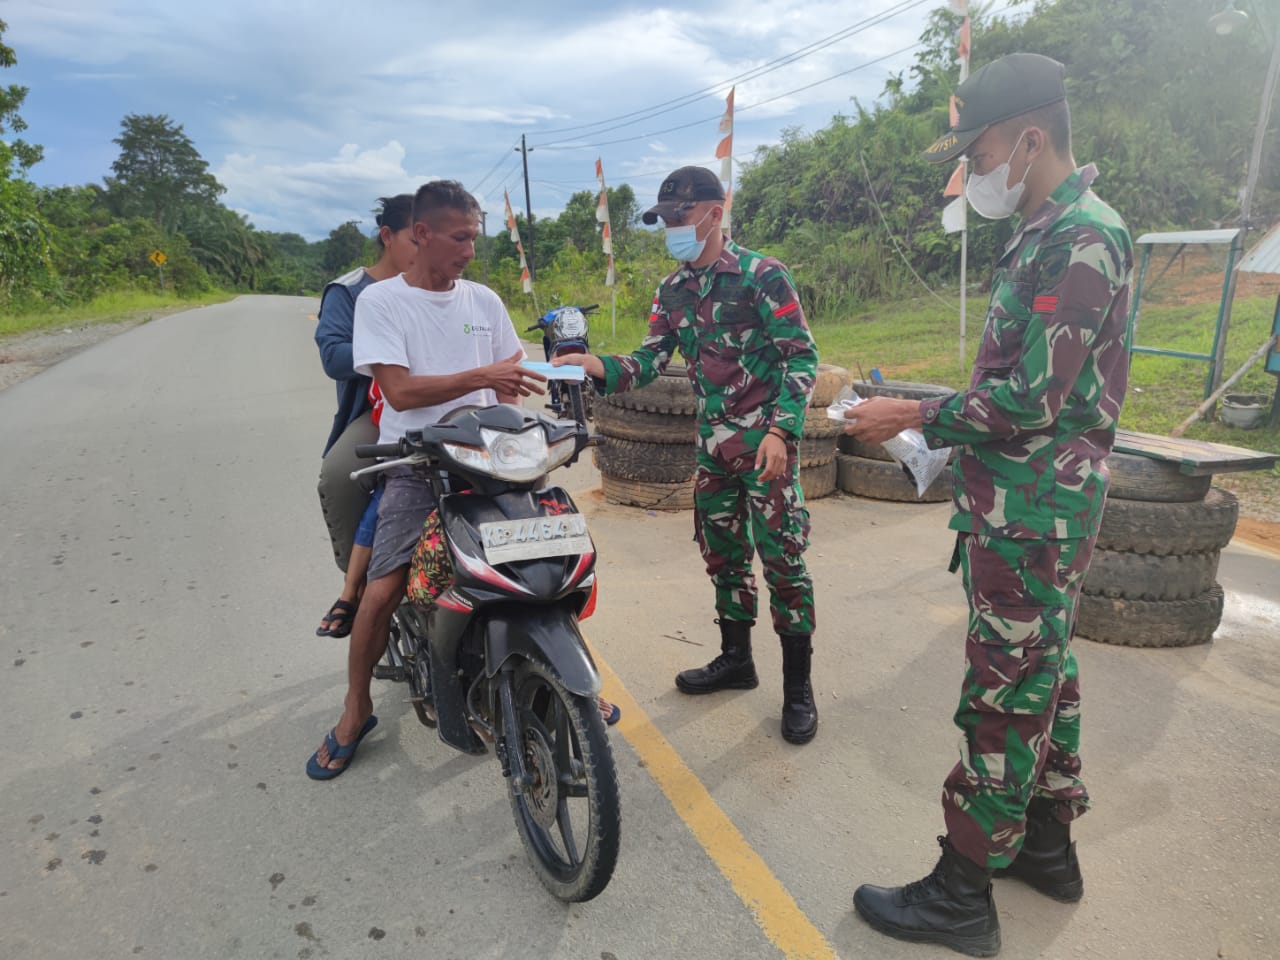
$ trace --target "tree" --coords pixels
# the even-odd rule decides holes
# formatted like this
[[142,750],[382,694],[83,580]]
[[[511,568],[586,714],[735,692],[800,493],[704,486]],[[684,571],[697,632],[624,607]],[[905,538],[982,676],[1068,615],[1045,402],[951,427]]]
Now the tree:
[[114,211],[121,216],[142,216],[150,219],[162,229],[171,232],[187,208],[217,205],[217,198],[226,190],[208,171],[208,166],[185,133],[181,124],[176,124],[166,115],[129,115],[122,119],[122,135],[112,141],[122,149],[120,155],[112,165],[114,176],[105,180]]
[[[10,299],[15,293],[30,288],[46,273],[48,257],[47,226],[39,215],[34,188],[24,177],[25,172],[42,158],[42,149],[18,139],[6,143],[4,134],[24,131],[27,126],[18,113],[28,91],[25,87],[10,85],[0,88],[0,302]],[[13,67],[17,61],[13,49],[0,42],[0,68]],[[0,39],[7,27],[0,19]]]
[[[7,179],[13,176],[19,176],[42,159],[43,154],[42,147],[29,144],[21,139],[6,142],[0,139],[0,179]],[[20,133],[28,127],[18,113],[28,92],[28,88],[12,84],[5,87],[0,87],[0,138],[8,132]],[[14,67],[17,61],[14,50],[0,40],[0,68]],[[0,39],[7,29],[7,24],[0,20]]]
[[327,274],[331,276],[337,275],[359,264],[364,256],[366,238],[357,225],[355,220],[350,220],[331,231],[326,244],[322,265]]
[[259,275],[267,263],[270,247],[264,239],[243,216],[221,205],[186,208],[178,224],[180,232],[190,243],[192,256],[213,278],[239,288],[256,289]]

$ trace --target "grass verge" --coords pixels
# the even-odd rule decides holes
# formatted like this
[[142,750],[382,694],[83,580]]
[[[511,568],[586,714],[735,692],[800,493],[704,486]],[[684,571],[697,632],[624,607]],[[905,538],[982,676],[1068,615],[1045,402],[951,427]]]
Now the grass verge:
[[171,294],[160,294],[131,291],[117,291],[102,294],[87,303],[30,313],[14,314],[0,314],[0,336],[4,336],[68,325],[110,322],[132,319],[150,319],[150,315],[165,314],[232,299],[239,294],[223,291],[216,291],[187,298]]

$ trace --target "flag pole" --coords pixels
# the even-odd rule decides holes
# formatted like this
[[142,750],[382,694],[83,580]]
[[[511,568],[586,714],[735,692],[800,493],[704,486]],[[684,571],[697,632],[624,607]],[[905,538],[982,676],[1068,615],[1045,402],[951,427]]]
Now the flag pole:
[[595,218],[602,224],[602,250],[607,256],[607,266],[606,283],[611,289],[611,336],[616,340],[616,277],[615,262],[612,239],[612,232],[606,184],[603,172],[602,159],[597,157],[595,169],[600,188],[600,194]]
[[736,87],[731,87],[726,99],[726,109],[720,121],[719,132],[725,134],[716,147],[716,158],[721,160],[720,178],[725,184],[725,198],[722,228],[726,238],[731,238],[731,216],[733,183],[732,178],[733,131],[734,111],[734,103]]

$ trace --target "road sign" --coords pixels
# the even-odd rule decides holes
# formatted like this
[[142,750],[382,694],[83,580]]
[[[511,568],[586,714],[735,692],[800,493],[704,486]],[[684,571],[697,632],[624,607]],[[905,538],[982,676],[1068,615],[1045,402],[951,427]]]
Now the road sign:
[[150,261],[158,266],[162,266],[167,261],[167,257],[160,249],[154,249],[149,256]]

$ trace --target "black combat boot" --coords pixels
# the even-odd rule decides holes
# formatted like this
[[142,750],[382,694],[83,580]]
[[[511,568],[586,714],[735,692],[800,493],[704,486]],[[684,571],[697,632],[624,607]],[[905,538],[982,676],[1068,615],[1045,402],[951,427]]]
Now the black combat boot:
[[725,689],[752,689],[758,686],[758,679],[751,653],[751,631],[754,621],[737,621],[717,619],[721,634],[721,654],[704,667],[687,670],[677,674],[676,686],[685,694],[703,694]]
[[1054,816],[1056,803],[1048,798],[1036,797],[1030,803],[1027,813],[1026,835],[1020,851],[1011,865],[996,871],[994,876],[1018,879],[1045,895],[1064,902],[1075,902],[1081,900],[1083,893],[1083,881],[1076,853],[1076,844],[1070,840],[1070,825],[1062,823]]
[[856,911],[876,930],[901,940],[939,944],[971,956],[988,957],[998,954],[1001,943],[999,923],[991,892],[991,872],[958,853],[945,837],[937,837],[943,852],[933,871],[921,880],[896,888],[863,885],[856,889],[853,899]]
[[795,744],[806,744],[814,738],[818,723],[818,714],[810,680],[811,668],[811,635],[807,634],[780,635],[782,647],[784,690],[784,701],[782,709],[781,732],[784,739]]

